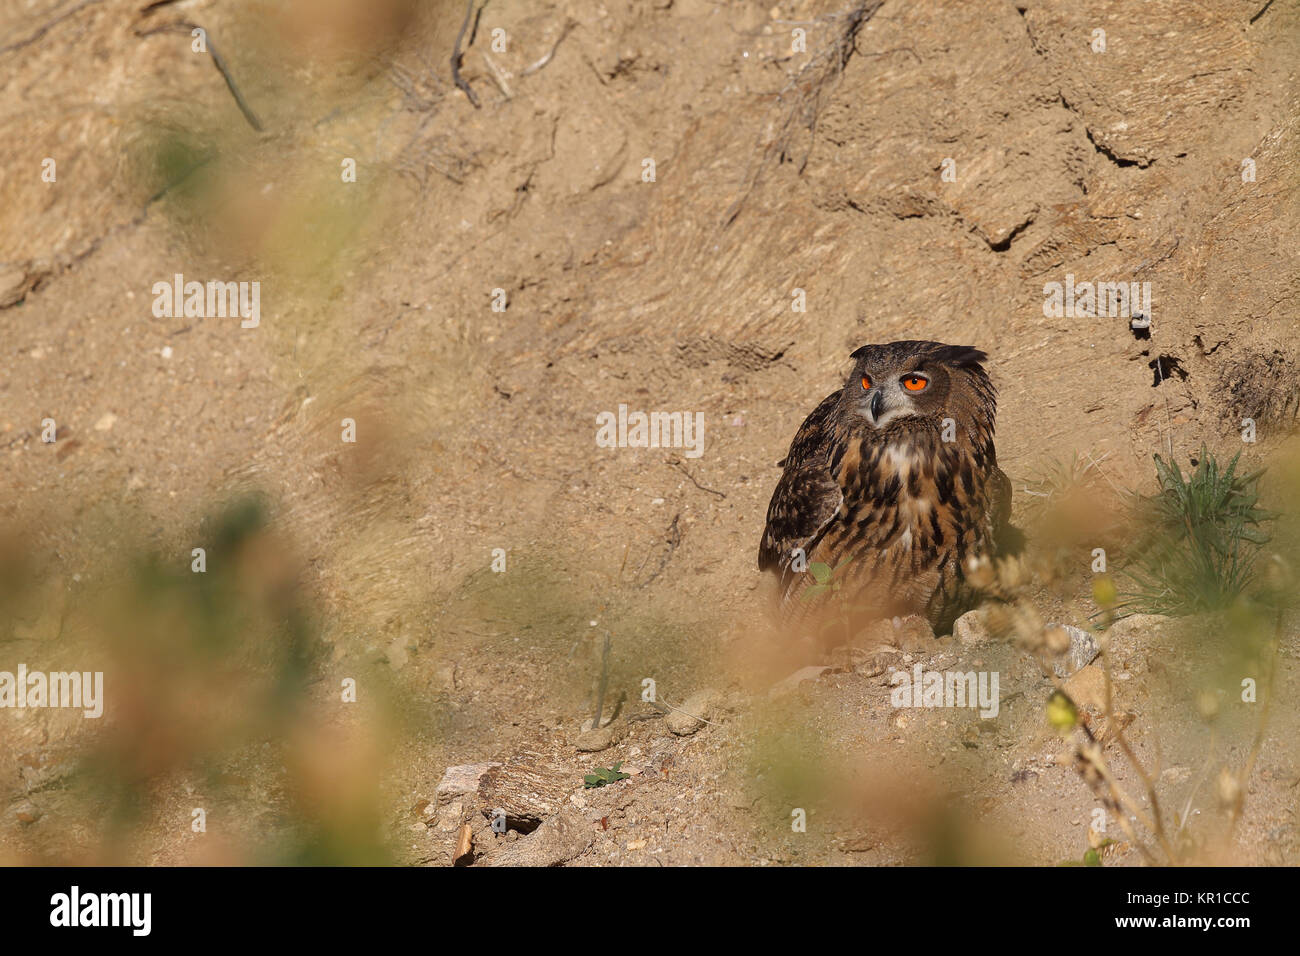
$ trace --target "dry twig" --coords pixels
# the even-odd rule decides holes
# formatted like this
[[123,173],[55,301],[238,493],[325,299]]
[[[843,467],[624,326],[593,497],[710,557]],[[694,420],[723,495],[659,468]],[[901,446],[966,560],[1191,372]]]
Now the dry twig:
[[[462,43],[474,12],[476,0],[468,0],[465,17],[457,37],[451,59],[451,74],[455,86],[463,91],[471,103],[476,109],[480,108],[479,100],[467,81],[460,75],[460,68],[463,56]],[[473,16],[474,28],[471,34],[470,44],[477,32],[479,14],[480,16],[483,8],[479,8],[478,15]]]

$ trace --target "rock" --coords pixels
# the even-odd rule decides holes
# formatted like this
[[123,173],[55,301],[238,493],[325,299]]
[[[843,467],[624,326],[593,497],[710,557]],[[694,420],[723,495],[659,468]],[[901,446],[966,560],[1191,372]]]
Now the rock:
[[460,765],[447,768],[436,789],[436,800],[440,806],[465,795],[476,792],[479,788],[482,778],[491,770],[502,766],[498,761],[471,765]]
[[556,764],[536,752],[525,752],[511,758],[506,764],[492,767],[480,780],[478,790],[483,815],[491,820],[498,812],[505,813],[508,828],[529,831],[564,805],[570,793],[582,785],[581,775],[570,766]]
[[94,425],[94,430],[101,432],[106,432],[111,431],[115,424],[117,419],[116,415],[110,412],[107,412],[99,418]]
[[935,634],[928,620],[918,614],[892,618],[891,622],[893,633],[893,644],[905,651],[918,652],[928,654],[934,650]]
[[1090,664],[1077,672],[1065,682],[1065,690],[1079,708],[1088,708],[1098,711],[1105,710],[1105,674],[1100,666]]
[[[456,830],[461,824],[464,813],[464,799],[457,798],[439,809],[436,821],[437,828],[443,832],[451,832]],[[425,820],[426,826],[434,821]]]
[[900,649],[888,644],[881,644],[871,651],[865,652],[865,659],[856,665],[855,673],[865,677],[876,677],[887,673],[905,661],[911,661],[911,655],[904,655]]
[[18,822],[24,825],[29,825],[39,820],[42,815],[42,811],[29,800],[23,800],[14,807],[14,815]]
[[586,753],[597,752],[604,750],[621,740],[627,733],[627,725],[623,722],[602,722],[602,726],[593,729],[591,718],[584,722],[583,727],[575,742],[575,746],[578,751]]
[[665,721],[667,728],[676,736],[686,736],[694,734],[704,727],[714,714],[719,696],[715,690],[705,689],[696,692],[684,701],[680,708],[674,708],[668,715]]
[[1081,670],[1093,662],[1101,651],[1094,635],[1077,627],[1066,625],[1048,624],[1049,628],[1056,627],[1062,629],[1069,637],[1069,649],[1052,664],[1057,677],[1067,677]]
[[570,861],[585,851],[595,838],[597,828],[577,810],[565,809],[548,818],[533,832],[491,854],[484,862],[489,866],[554,866]]
[[769,692],[769,697],[774,698],[782,696],[792,691],[802,682],[808,680],[813,680],[832,668],[825,666],[809,666],[800,669],[782,680],[772,687]]
[[953,635],[962,646],[977,646],[989,643],[991,638],[981,613],[977,610],[965,613],[956,619],[953,628]]
[[35,268],[30,269],[14,264],[5,263],[0,265],[0,309],[7,308],[21,302],[30,291],[49,273]]

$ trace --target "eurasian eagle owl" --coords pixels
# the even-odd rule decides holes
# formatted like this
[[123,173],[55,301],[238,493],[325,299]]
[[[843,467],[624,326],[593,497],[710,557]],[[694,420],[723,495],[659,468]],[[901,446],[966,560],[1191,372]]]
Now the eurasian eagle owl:
[[815,601],[804,600],[808,587],[821,583],[820,593],[831,589],[852,611],[854,622],[913,614],[926,617],[938,635],[950,631],[953,620],[973,603],[974,594],[963,579],[968,558],[999,553],[1017,536],[1009,524],[1011,483],[997,465],[994,444],[995,390],[982,365],[987,355],[974,348],[919,340],[859,347],[850,357],[857,361],[844,387],[825,398],[801,425],[792,442],[770,504],[759,554],[759,567],[778,574],[781,616],[786,625],[801,626]]

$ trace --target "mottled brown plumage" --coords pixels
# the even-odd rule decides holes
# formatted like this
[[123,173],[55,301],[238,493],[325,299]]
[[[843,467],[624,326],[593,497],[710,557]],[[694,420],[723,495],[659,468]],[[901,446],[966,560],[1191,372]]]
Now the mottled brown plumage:
[[936,633],[944,633],[973,600],[962,573],[970,557],[998,553],[1015,533],[1009,526],[1011,486],[997,465],[994,444],[995,390],[982,365],[987,356],[977,349],[923,341],[907,341],[861,347],[851,355],[857,362],[844,387],[825,398],[799,428],[783,463],[784,471],[771,500],[759,553],[759,567],[778,574],[781,616],[788,625],[802,630],[811,611],[827,602],[803,600],[807,588],[816,583],[807,567],[818,562],[835,569],[836,597],[851,609],[855,622],[917,613],[929,619]]

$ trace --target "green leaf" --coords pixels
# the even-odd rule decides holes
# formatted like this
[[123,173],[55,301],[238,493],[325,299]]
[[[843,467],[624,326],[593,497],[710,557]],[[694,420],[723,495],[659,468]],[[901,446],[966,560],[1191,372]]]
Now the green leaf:
[[630,774],[623,773],[619,770],[622,762],[620,761],[611,768],[595,768],[593,772],[584,776],[584,786],[590,788],[599,787],[625,779],[630,778]]
[[823,584],[818,584],[810,587],[805,590],[801,599],[806,601],[811,599],[828,590],[830,586]]
[[833,573],[830,566],[821,562],[812,562],[809,566],[809,570],[817,582],[824,585],[831,579]]

